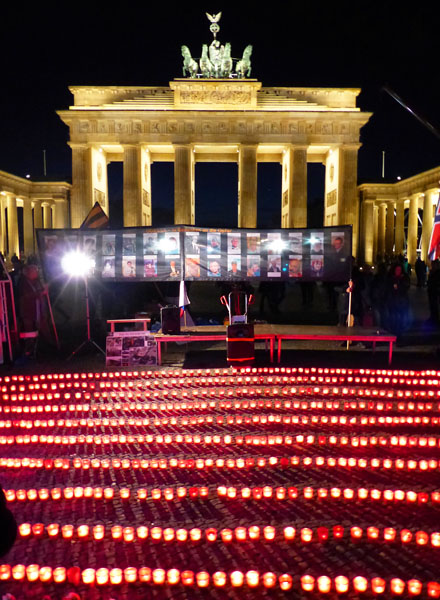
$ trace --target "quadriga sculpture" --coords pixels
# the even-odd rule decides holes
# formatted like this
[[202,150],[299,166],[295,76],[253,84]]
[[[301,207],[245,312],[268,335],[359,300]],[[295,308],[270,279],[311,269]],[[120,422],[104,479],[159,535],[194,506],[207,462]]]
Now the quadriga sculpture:
[[250,77],[251,71],[251,63],[250,59],[252,52],[252,45],[248,45],[245,49],[241,60],[237,62],[236,69],[236,73],[239,78]]
[[183,68],[183,74],[184,78],[187,74],[192,78],[196,77],[198,70],[198,65],[196,61],[192,58],[191,53],[189,49],[186,45],[182,45],[181,48],[182,55],[184,59]]

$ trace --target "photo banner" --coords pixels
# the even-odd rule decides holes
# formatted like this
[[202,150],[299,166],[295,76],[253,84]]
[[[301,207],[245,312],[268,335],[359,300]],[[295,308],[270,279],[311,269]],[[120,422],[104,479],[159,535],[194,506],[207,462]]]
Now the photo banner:
[[347,281],[350,277],[352,249],[352,226],[343,226],[307,229],[282,229],[276,230],[199,228],[190,226],[176,226],[165,228],[128,228],[121,230],[92,231],[43,229],[37,231],[38,245],[46,278],[50,280],[64,276],[61,262],[64,255],[70,252],[79,251],[89,255],[95,262],[93,277],[107,281],[287,281]]

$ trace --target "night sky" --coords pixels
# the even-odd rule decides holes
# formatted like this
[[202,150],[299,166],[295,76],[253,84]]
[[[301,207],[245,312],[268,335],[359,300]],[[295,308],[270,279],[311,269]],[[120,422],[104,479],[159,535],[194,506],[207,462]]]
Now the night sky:
[[[440,130],[440,76],[439,9],[428,8],[427,3],[409,6],[398,3],[284,2],[268,2],[261,8],[242,2],[211,5],[206,3],[134,2],[129,1],[112,7],[103,3],[18,6],[2,13],[1,68],[2,81],[0,129],[0,169],[37,180],[43,176],[43,148],[47,153],[47,179],[71,178],[71,161],[67,129],[54,112],[67,107],[73,101],[67,85],[164,85],[181,74],[180,44],[188,44],[194,56],[199,56],[202,43],[210,43],[212,38],[205,12],[223,12],[219,37],[222,43],[231,42],[233,55],[237,57],[248,43],[253,44],[252,75],[266,86],[296,86],[361,87],[358,106],[375,114],[362,132],[362,148],[359,154],[359,182],[380,181],[382,150],[386,150],[386,179],[391,182],[440,165],[440,141],[381,89],[386,83],[414,109]],[[197,224],[222,225],[225,213],[231,212],[236,222],[236,165],[198,165],[196,197]],[[266,219],[278,220],[280,211],[280,169],[279,165],[261,165],[259,169],[259,225],[272,225]],[[153,165],[153,219],[165,221],[171,213],[173,185],[171,164]],[[309,200],[312,204],[322,193],[322,170],[312,165],[309,169]],[[121,170],[117,164],[109,170],[112,206],[116,206],[121,194]],[[221,189],[212,185],[213,178],[223,180]]]

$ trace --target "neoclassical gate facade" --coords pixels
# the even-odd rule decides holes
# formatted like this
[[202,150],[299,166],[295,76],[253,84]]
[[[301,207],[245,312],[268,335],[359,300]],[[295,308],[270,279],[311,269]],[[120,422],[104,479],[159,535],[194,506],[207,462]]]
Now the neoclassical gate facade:
[[72,163],[71,227],[79,227],[96,200],[108,214],[107,164],[113,161],[123,161],[123,202],[124,226],[143,226],[151,224],[151,166],[154,161],[174,162],[174,220],[176,224],[195,224],[195,163],[200,162],[233,162],[238,164],[238,227],[257,227],[257,164],[262,161],[282,164],[281,227],[305,227],[307,223],[307,162],[318,162],[325,165],[324,225],[353,225],[353,249],[358,247],[359,200],[357,190],[357,160],[360,130],[372,114],[360,111],[356,104],[359,89],[333,88],[266,88],[255,79],[176,79],[166,87],[79,86],[70,88],[75,102],[68,110],[59,111],[58,115],[69,128]]

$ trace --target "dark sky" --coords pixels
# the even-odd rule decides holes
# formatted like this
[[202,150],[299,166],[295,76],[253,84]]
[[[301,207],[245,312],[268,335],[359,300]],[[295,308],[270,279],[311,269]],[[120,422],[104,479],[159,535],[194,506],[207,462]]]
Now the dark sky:
[[[267,86],[333,86],[362,87],[359,107],[375,114],[362,133],[363,147],[359,154],[359,181],[380,180],[382,151],[386,151],[386,176],[392,182],[399,175],[403,178],[440,164],[440,141],[380,89],[386,82],[414,109],[440,130],[440,76],[439,9],[430,9],[425,1],[408,6],[392,2],[265,2],[263,8],[257,8],[256,3],[230,2],[212,6],[195,2],[120,2],[113,10],[109,3],[91,2],[87,4],[70,3],[21,5],[2,13],[1,58],[0,169],[23,176],[29,172],[37,180],[43,172],[42,150],[47,150],[48,176],[55,178],[70,176],[71,168],[66,128],[55,114],[55,110],[68,107],[72,100],[67,85],[164,85],[181,74],[180,45],[185,42],[198,57],[202,43],[210,42],[209,24],[204,12],[223,12],[219,37],[222,42],[231,41],[233,54],[238,56],[249,42],[253,44],[253,76]],[[159,174],[156,187],[165,186],[169,171]],[[270,189],[273,178],[268,169],[267,180]],[[279,203],[279,190],[272,190]]]

